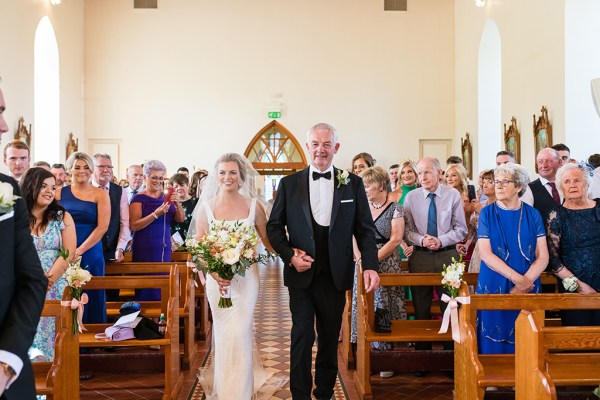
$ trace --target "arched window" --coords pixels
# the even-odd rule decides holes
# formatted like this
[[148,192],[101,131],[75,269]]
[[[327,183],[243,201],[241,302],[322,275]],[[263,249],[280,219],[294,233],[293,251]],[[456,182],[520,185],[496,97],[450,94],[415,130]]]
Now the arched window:
[[503,148],[501,112],[501,43],[500,34],[496,24],[493,20],[489,18],[484,27],[480,43],[478,61],[478,133],[477,137],[478,169],[493,168],[496,153]]
[[304,151],[294,136],[282,125],[275,121],[271,121],[256,134],[248,146],[244,154],[249,160],[257,171],[262,175],[288,175],[306,167],[307,163]]
[[62,161],[60,151],[59,118],[60,114],[59,77],[59,57],[57,41],[50,19],[46,16],[40,20],[35,33],[34,50],[34,104],[33,147],[32,151],[35,161],[45,160],[51,164]]

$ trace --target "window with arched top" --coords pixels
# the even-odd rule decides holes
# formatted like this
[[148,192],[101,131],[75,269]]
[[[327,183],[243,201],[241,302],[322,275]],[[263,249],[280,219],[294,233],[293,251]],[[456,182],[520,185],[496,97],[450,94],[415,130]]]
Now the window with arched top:
[[244,154],[253,165],[256,170],[262,175],[288,175],[297,171],[303,169],[307,166],[307,161],[302,147],[296,139],[284,126],[273,120],[259,131],[254,137],[248,146]]

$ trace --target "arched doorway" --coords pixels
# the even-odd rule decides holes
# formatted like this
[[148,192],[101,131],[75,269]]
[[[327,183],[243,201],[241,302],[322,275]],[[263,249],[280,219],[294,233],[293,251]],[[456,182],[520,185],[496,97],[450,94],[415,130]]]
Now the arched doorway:
[[305,154],[302,147],[293,134],[277,121],[273,120],[261,129],[253,138],[249,144],[244,154],[253,165],[258,172],[265,177],[264,184],[263,193],[267,201],[271,200],[280,180],[283,176],[291,174],[307,167],[307,162]]

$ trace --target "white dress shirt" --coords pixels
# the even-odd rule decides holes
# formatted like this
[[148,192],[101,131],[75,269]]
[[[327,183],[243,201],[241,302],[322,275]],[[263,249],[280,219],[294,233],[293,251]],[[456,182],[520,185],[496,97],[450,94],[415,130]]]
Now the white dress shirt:
[[599,167],[595,169],[593,179],[592,177],[591,192],[592,199],[599,198],[600,198],[600,167]]
[[4,363],[10,366],[14,370],[16,374],[7,382],[6,389],[8,389],[11,384],[17,379],[22,369],[23,365],[23,361],[16,355],[12,353],[5,350],[0,350],[0,362]]
[[[521,196],[521,201],[529,205],[534,206],[534,199],[533,194],[529,185],[528,186],[527,184],[525,193]],[[540,176],[539,178],[540,182],[550,195],[552,198],[552,189],[550,185],[547,183],[551,182],[547,179]],[[563,201],[563,197],[560,191],[559,192],[560,199],[561,205]]]
[[[329,226],[330,224],[334,190],[334,182],[335,178],[333,165],[324,171],[320,171],[311,164],[309,168],[309,188],[311,209],[313,217],[318,224],[322,226]],[[329,172],[331,172],[331,179],[327,179],[321,178],[313,181],[313,172],[324,173]]]

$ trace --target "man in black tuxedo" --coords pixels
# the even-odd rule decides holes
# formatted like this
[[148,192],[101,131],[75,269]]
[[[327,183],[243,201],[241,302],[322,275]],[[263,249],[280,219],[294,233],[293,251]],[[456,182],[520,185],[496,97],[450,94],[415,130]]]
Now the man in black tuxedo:
[[[44,275],[30,232],[25,202],[22,198],[15,200],[13,205],[8,204],[15,195],[20,197],[20,191],[15,180],[0,173],[0,256],[0,400],[28,400],[35,399],[35,385],[32,367],[27,354],[35,335],[46,293],[47,279]],[[0,89],[0,135],[8,130],[3,114],[5,107],[3,94]]]
[[294,400],[311,399],[312,379],[311,371],[312,349],[315,338],[315,316],[318,339],[315,367],[315,388],[313,395],[318,399],[330,399],[333,394],[337,371],[337,346],[345,300],[345,291],[353,288],[354,265],[352,241],[353,235],[361,252],[366,291],[375,290],[379,284],[377,251],[374,232],[374,225],[369,209],[364,187],[360,178],[332,166],[333,158],[339,148],[336,130],[330,125],[322,123],[314,126],[309,131],[306,145],[312,162],[308,168],[281,180],[267,227],[268,240],[284,262],[284,284],[288,287],[292,317],[290,381],[290,389]]

